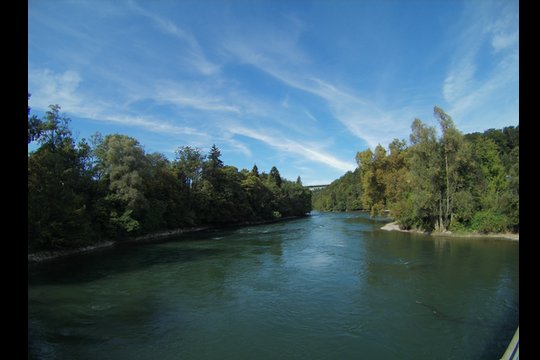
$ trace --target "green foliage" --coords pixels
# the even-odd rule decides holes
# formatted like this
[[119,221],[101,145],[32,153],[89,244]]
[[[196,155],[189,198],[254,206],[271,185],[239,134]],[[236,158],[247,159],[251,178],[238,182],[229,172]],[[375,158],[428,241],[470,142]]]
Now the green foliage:
[[59,106],[51,106],[51,111],[47,112],[40,135],[34,138],[42,145],[28,156],[28,249],[55,248],[69,247],[71,243],[80,246],[96,240],[100,237],[92,227],[93,206],[92,201],[94,197],[95,187],[92,182],[90,173],[85,166],[88,154],[88,148],[83,144],[76,146],[67,127],[67,119],[59,115]]
[[148,166],[147,159],[141,146],[136,139],[124,135],[114,134],[105,137],[102,143],[97,146],[96,153],[98,160],[97,167],[102,170],[103,176],[100,180],[107,185],[109,191],[105,197],[110,213],[111,222],[116,228],[112,236],[124,236],[130,233],[135,233],[139,230],[144,208],[148,206],[147,200],[145,196],[145,181],[148,176]]
[[76,146],[68,126],[69,119],[59,114],[60,106],[54,105],[42,120],[28,114],[28,142],[39,142],[39,148],[28,155],[28,246],[30,251],[43,249],[77,247],[105,239],[123,238],[168,229],[190,226],[233,224],[303,215],[311,211],[311,192],[302,186],[300,178],[295,182],[281,178],[277,167],[272,167],[270,174],[260,173],[255,165],[251,171],[222,164],[220,151],[214,144],[206,157],[198,149],[185,146],[179,147],[172,163],[160,153],[147,154],[136,139],[118,134],[103,136],[98,133],[91,138],[90,144],[83,140]]
[[177,149],[175,152],[176,157],[173,166],[177,175],[180,179],[185,187],[189,189],[195,187],[200,180],[202,175],[204,162],[205,158],[199,149],[193,148],[188,146],[184,146]]
[[439,107],[434,107],[434,114],[438,122],[441,134],[437,136],[436,128],[425,125],[421,120],[416,119],[412,122],[409,146],[402,140],[393,139],[388,148],[389,152],[379,144],[374,151],[368,148],[356,154],[358,166],[354,173],[349,172],[326,188],[313,193],[313,205],[315,209],[326,211],[341,211],[359,209],[368,210],[373,217],[386,209],[399,223],[402,229],[416,228],[429,231],[475,231],[486,232],[519,231],[519,127],[507,127],[500,130],[490,129],[485,132],[463,135],[455,126],[452,118]]
[[278,170],[275,166],[273,166],[270,171],[269,177],[270,177],[277,187],[280,187],[282,183],[282,180],[280,174]]
[[489,232],[497,233],[502,232],[507,230],[508,226],[508,221],[507,217],[492,210],[484,210],[476,213],[475,214],[471,222],[471,228],[476,231],[483,233],[491,233]]
[[360,172],[357,168],[354,172],[348,172],[344,175],[330,184],[329,186],[324,189],[312,191],[312,198],[313,208],[322,211],[349,211],[360,210],[362,209],[361,198],[362,193],[361,189]]

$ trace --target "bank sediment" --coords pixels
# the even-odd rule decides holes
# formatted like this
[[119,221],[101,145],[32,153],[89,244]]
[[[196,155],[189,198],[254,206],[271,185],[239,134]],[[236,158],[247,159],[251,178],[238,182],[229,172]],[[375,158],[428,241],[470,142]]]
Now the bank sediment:
[[404,230],[399,228],[398,222],[391,222],[381,227],[382,230],[391,231],[397,231],[411,233],[416,233],[434,236],[447,237],[470,238],[497,238],[515,241],[519,241],[519,234],[507,233],[490,233],[486,234],[480,233],[453,233],[449,231],[443,232],[430,232],[419,230],[414,229],[410,230]]

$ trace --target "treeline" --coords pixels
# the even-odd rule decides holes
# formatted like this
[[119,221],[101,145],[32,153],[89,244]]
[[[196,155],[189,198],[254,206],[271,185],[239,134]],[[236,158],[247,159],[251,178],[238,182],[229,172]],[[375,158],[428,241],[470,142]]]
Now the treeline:
[[[414,228],[432,231],[519,232],[519,126],[500,129],[490,129],[484,132],[463,135],[455,126],[452,118],[439,107],[434,107],[434,114],[439,124],[440,132],[417,119],[412,123],[409,141],[394,139],[386,149],[379,144],[374,150],[368,149],[357,153],[356,158],[358,166],[354,173],[347,174],[324,190],[314,193],[313,204],[316,210],[349,210],[360,208],[376,216],[386,210],[398,221],[402,229]],[[352,194],[359,194],[356,203],[351,198]]]
[[98,132],[88,141],[84,139],[76,144],[68,125],[69,119],[61,115],[59,105],[51,105],[43,119],[28,115],[28,144],[35,141],[40,147],[28,154],[28,251],[85,246],[107,239],[117,239],[171,229],[199,226],[225,225],[303,215],[311,211],[311,192],[302,186],[300,178],[294,183],[281,177],[277,168],[273,167],[269,173],[259,173],[256,164],[251,171],[223,164],[220,151],[214,144],[208,154],[203,154],[200,149],[184,146],[178,148],[172,162],[161,153],[147,153],[135,138],[119,134],[101,136]]

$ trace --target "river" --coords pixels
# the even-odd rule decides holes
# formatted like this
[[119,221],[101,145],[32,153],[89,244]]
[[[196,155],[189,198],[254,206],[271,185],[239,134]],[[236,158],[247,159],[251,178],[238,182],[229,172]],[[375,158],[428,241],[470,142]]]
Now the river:
[[378,359],[499,359],[518,325],[519,309],[519,243],[505,240],[445,238],[380,230],[382,219],[371,219],[364,213],[313,213],[309,217],[272,224],[189,234],[159,242],[123,245],[28,266],[28,352],[31,359]]

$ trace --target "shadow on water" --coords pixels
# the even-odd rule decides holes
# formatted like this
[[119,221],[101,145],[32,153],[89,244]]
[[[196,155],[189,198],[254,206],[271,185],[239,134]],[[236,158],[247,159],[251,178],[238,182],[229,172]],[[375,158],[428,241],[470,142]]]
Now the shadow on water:
[[227,250],[216,248],[187,248],[174,251],[170,249],[157,249],[150,251],[141,251],[141,247],[152,245],[128,246],[121,245],[116,248],[97,253],[75,255],[65,259],[59,259],[53,262],[42,264],[28,264],[28,285],[62,284],[86,282],[96,280],[105,276],[132,271],[138,271],[146,267],[169,263],[196,261],[202,258],[222,255]]
[[297,235],[306,231],[302,224],[292,220],[287,222],[223,230],[211,230],[150,242],[117,244],[111,248],[101,249],[94,252],[74,255],[43,263],[28,263],[28,285],[73,284],[93,281],[108,276],[134,271],[140,271],[150,267],[168,264],[203,261],[212,259],[237,258],[251,254],[259,255],[267,253],[278,257],[282,255],[282,242],[292,234]]
[[[134,327],[152,333],[173,330],[179,334],[191,331],[190,327],[200,309],[207,307],[211,309],[216,306],[216,297],[225,302],[234,300],[234,293],[227,292],[227,277],[237,278],[245,276],[237,272],[247,266],[255,271],[265,261],[281,260],[283,241],[306,231],[302,223],[289,222],[285,224],[275,224],[241,228],[233,230],[209,231],[151,243],[119,244],[112,248],[72,256],[45,263],[28,265],[28,286],[32,288],[29,304],[29,358],[63,358],[62,348],[75,349],[86,346],[112,346],[111,339],[132,343],[133,339],[125,338],[121,334],[133,334]],[[169,300],[183,298],[183,305],[170,305]],[[197,298],[197,303],[190,304],[191,296]],[[125,277],[117,277],[128,273],[135,274]],[[102,279],[106,280],[97,284],[91,283]]]

